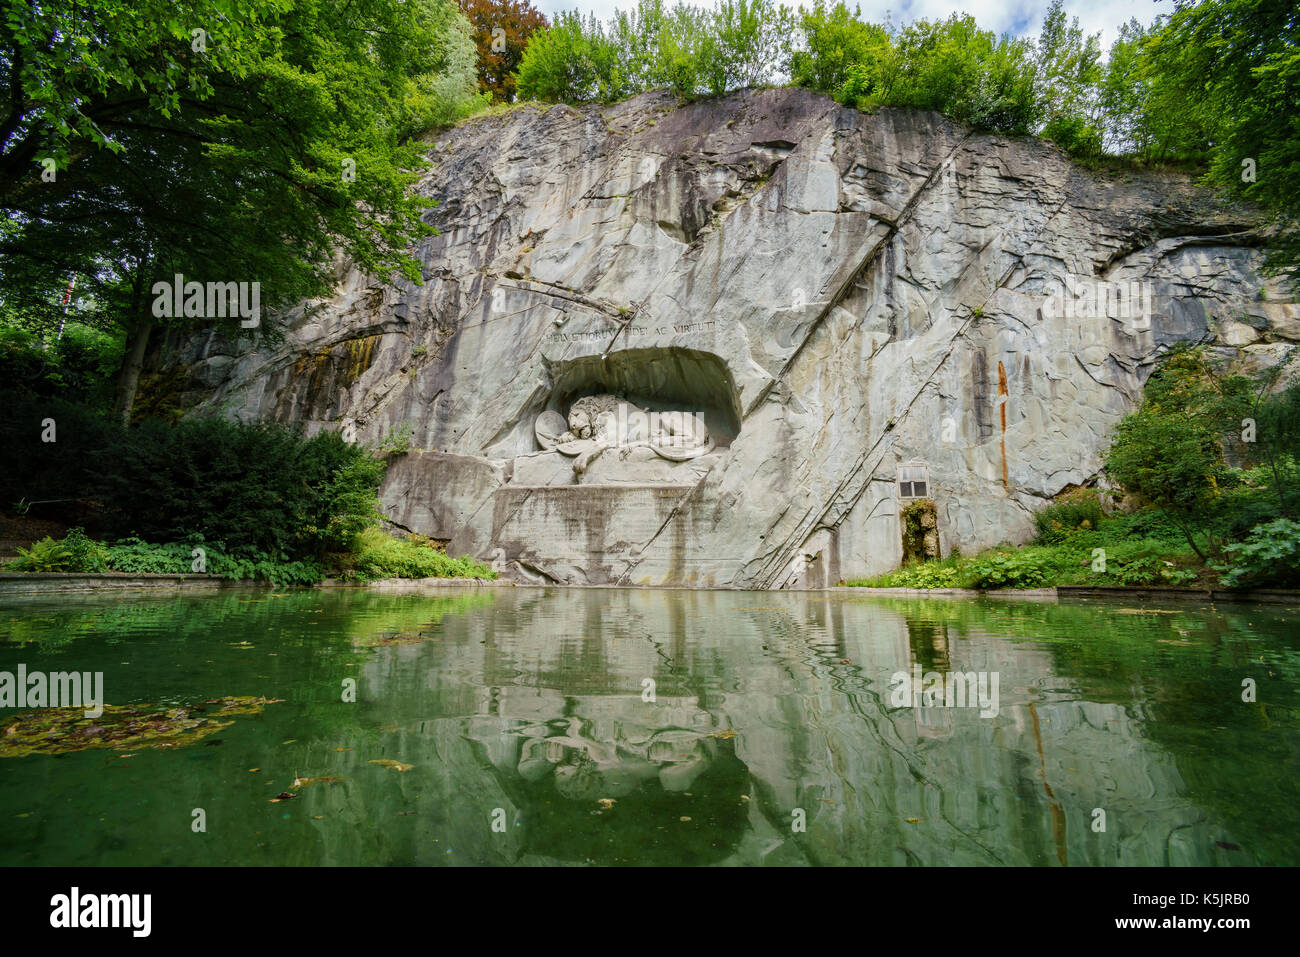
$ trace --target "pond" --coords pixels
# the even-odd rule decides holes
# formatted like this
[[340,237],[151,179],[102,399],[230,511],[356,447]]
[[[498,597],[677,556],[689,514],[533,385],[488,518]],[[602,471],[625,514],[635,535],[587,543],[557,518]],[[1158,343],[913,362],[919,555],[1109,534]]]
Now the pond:
[[1300,863],[1299,608],[1284,606],[879,598],[851,591],[787,593],[666,590],[487,588],[423,596],[351,590],[5,600],[0,606],[0,675],[102,673],[103,708],[0,708],[0,865],[699,865],[1236,865]]

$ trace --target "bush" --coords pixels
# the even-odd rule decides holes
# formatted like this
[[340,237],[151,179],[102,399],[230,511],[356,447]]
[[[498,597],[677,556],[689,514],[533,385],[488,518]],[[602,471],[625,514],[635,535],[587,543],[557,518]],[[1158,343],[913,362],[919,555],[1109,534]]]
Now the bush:
[[25,572],[65,572],[72,571],[72,552],[63,543],[48,536],[38,541],[34,542],[30,549],[18,548],[19,558],[7,564],[6,570]]
[[1300,523],[1280,518],[1254,528],[1244,541],[1228,546],[1224,550],[1229,559],[1228,564],[1215,567],[1222,572],[1221,584],[1227,588],[1300,585]]
[[1047,543],[1059,543],[1076,531],[1098,528],[1103,520],[1101,505],[1096,493],[1090,490],[1086,490],[1046,507],[1035,513],[1035,522],[1040,540]]
[[463,577],[494,579],[498,575],[493,569],[467,556],[452,558],[439,549],[419,541],[394,538],[377,529],[369,529],[359,536],[357,552],[353,561],[352,577],[365,581],[387,578],[440,578]]
[[34,543],[30,549],[18,548],[19,558],[8,564],[6,571],[32,572],[101,573],[109,569],[108,554],[103,544],[87,537],[82,528],[74,528],[60,541],[48,536]]
[[1053,141],[1073,157],[1086,158],[1098,156],[1102,153],[1103,145],[1101,132],[1081,116],[1057,116],[1048,121],[1041,133],[1044,137]]
[[927,589],[961,587],[963,582],[955,561],[951,558],[945,561],[931,561],[908,564],[893,572],[864,581],[859,581],[848,583],[854,586],[867,587]]
[[316,584],[324,577],[324,568],[316,562],[277,560],[260,553],[232,554],[220,543],[205,543],[201,536],[192,536],[184,542],[148,543],[133,535],[110,545],[90,539],[80,528],[71,530],[61,542],[48,537],[34,544],[31,549],[19,549],[20,558],[9,564],[7,570],[29,572],[116,572],[128,574],[189,574],[195,572],[195,548],[202,548],[203,559],[202,572],[229,580],[267,580],[279,586]]
[[1047,583],[1052,570],[1050,563],[1045,557],[1022,551],[1018,552],[994,552],[974,558],[967,565],[965,569],[970,587],[981,589],[994,589],[1006,587],[1023,588],[1041,587]]
[[223,542],[232,554],[260,554],[274,561],[319,561],[326,551],[347,551],[358,532],[379,522],[377,489],[386,467],[362,448],[348,444],[337,432],[322,432],[307,440],[290,428],[268,424],[244,424],[216,418],[185,419],[173,426],[151,421],[119,434],[111,451],[101,455],[100,481],[110,530],[133,533],[149,541],[179,541],[197,533],[207,540]]

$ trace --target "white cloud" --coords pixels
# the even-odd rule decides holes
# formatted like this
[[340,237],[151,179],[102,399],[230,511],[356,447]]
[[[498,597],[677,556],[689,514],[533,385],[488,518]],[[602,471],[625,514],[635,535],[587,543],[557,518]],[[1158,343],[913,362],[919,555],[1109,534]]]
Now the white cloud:
[[[903,24],[919,18],[942,19],[955,12],[972,14],[983,29],[1034,37],[1038,35],[1049,0],[899,0],[858,0],[864,19],[882,21],[890,11],[896,24]],[[1103,49],[1108,49],[1122,23],[1133,17],[1147,24],[1160,12],[1169,12],[1170,4],[1159,6],[1155,0],[1066,0],[1067,15],[1078,18],[1086,34],[1101,32]],[[608,20],[617,8],[628,10],[635,5],[635,0],[533,0],[534,5],[549,17],[560,11],[578,9],[584,14],[594,13],[603,20]],[[695,6],[712,7],[714,0],[685,0]],[[789,5],[798,6],[798,1],[785,0]]]

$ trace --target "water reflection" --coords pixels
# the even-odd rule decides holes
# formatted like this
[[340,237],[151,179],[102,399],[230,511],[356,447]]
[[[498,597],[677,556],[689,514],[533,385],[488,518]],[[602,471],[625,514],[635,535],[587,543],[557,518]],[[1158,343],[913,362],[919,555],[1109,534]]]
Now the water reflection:
[[[103,862],[770,864],[978,864],[1097,865],[1298,863],[1300,820],[1294,796],[1299,669],[1290,609],[1180,606],[1154,610],[1090,604],[878,600],[840,593],[787,594],[677,591],[496,589],[430,598],[348,592],[233,601],[230,596],[124,607],[102,602],[26,609],[0,649],[3,662],[100,651],[110,661],[123,653],[105,645],[126,634],[149,649],[141,685],[167,683],[172,693],[239,694],[254,659],[227,650],[250,634],[274,663],[257,658],[258,692],[289,700],[224,735],[240,749],[214,749],[185,772],[207,781],[207,800],[241,822],[221,850],[169,844],[168,856],[149,841]],[[891,700],[891,677],[916,666],[924,672],[990,673],[999,676],[998,714],[981,718],[978,708],[900,707]],[[347,779],[304,789],[273,844],[263,796],[220,783],[247,778],[247,767],[291,764],[297,774]],[[79,765],[51,769],[24,757],[5,778],[40,790],[76,781]],[[2,863],[39,861],[40,844],[0,837]],[[215,666],[177,681],[169,670],[198,654]],[[158,756],[139,782],[174,771],[180,752]],[[0,813],[27,799],[0,782]],[[342,706],[336,688],[355,676],[358,701]],[[1242,676],[1257,678],[1258,702],[1241,701]],[[412,765],[409,774],[371,765],[375,758]]]

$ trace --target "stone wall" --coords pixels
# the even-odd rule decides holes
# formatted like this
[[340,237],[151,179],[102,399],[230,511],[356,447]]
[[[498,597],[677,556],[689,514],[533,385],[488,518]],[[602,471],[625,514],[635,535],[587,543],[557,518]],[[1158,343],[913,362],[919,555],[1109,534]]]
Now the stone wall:
[[[1134,403],[1159,354],[1175,342],[1204,342],[1247,369],[1280,362],[1300,335],[1300,307],[1258,272],[1264,240],[1256,211],[1225,206],[1181,173],[1085,170],[1046,141],[978,134],[936,114],[888,109],[862,114],[804,90],[754,90],[685,106],[653,93],[607,108],[523,108],[462,124],[438,138],[421,192],[439,203],[430,220],[442,231],[419,246],[425,284],[387,286],[354,270],[344,271],[336,294],[279,316],[287,335],[274,349],[205,336],[174,346],[165,360],[189,368],[192,401],[233,414],[344,430],[371,444],[408,425],[418,452],[396,459],[382,494],[394,524],[444,540],[524,580],[738,587],[818,586],[889,570],[900,560],[898,467],[914,462],[927,468],[943,554],[1029,538],[1033,512],[1064,488],[1093,480],[1113,426]],[[709,430],[707,451],[678,461],[650,440],[541,439],[581,398],[606,394],[646,412],[696,414]]]

